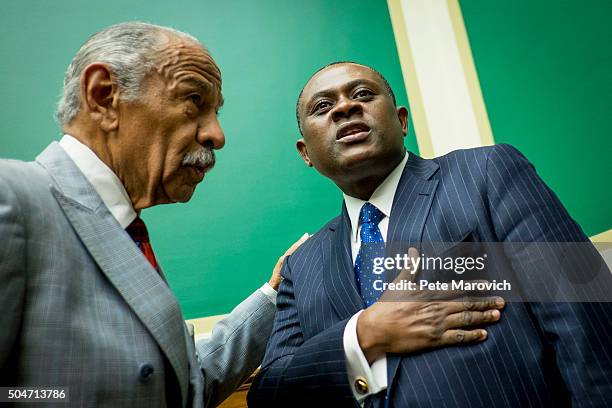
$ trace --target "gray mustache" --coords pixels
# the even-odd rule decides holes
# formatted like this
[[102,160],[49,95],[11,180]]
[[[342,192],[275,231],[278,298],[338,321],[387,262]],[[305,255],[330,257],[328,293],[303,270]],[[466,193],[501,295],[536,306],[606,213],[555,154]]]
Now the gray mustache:
[[211,169],[215,164],[215,155],[213,149],[208,147],[202,147],[195,151],[187,153],[180,164],[185,165],[191,165],[201,167],[207,171]]

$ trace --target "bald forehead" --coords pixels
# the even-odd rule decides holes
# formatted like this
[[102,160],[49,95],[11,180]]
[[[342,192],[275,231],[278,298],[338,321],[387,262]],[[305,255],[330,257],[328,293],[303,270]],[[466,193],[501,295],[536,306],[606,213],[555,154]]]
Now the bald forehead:
[[342,63],[327,67],[313,75],[304,87],[298,104],[299,111],[312,100],[333,92],[333,90],[344,87],[350,87],[360,83],[368,83],[377,86],[382,89],[386,88],[383,81],[377,73],[368,67],[359,64],[351,63]]
[[179,36],[173,33],[163,33],[168,40],[161,44],[156,56],[158,63],[158,73],[164,76],[180,75],[180,71],[191,70],[203,76],[208,80],[221,85],[221,75],[218,67],[207,50],[200,44],[190,39]]
[[347,75],[356,76],[364,76],[368,78],[373,78],[377,77],[376,73],[371,68],[357,63],[349,62],[344,62],[328,66],[322,69],[313,75],[307,83],[304,88],[307,88],[320,81],[327,78],[341,78]]
[[341,84],[354,79],[363,79],[378,83],[383,86],[382,82],[376,73],[369,68],[365,66],[353,63],[343,63],[327,67],[314,75],[305,85],[303,95],[306,96],[323,90],[323,88]]
[[183,82],[190,82],[195,84],[202,88],[208,93],[216,93],[220,106],[222,102],[221,89],[222,83],[220,70],[210,54],[200,43],[189,38],[170,32],[163,32],[162,34],[166,39],[161,42],[155,57],[157,61],[156,70],[165,80],[169,82],[171,89]]

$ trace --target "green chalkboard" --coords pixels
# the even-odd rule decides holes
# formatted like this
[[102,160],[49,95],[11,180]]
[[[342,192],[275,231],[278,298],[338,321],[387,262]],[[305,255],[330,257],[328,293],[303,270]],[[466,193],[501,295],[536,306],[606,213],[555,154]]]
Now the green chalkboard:
[[[139,20],[175,27],[193,34],[208,46],[222,71],[225,105],[220,115],[227,139],[226,147],[219,152],[217,166],[200,186],[190,203],[158,207],[143,211],[157,255],[187,318],[226,313],[243,298],[266,281],[279,255],[304,232],[313,232],[339,211],[341,197],[334,185],[303,165],[295,149],[298,132],[294,117],[295,100],[303,83],[316,68],[335,60],[353,60],[373,65],[386,76],[397,94],[399,103],[406,105],[406,96],[386,2],[382,0],[234,1],[140,1],[108,0],[102,3],[78,1],[11,1],[3,2],[0,18],[0,88],[2,98],[0,114],[0,157],[32,160],[50,141],[59,139],[60,132],[52,117],[65,69],[79,46],[93,32],[120,21]],[[410,149],[418,151],[411,133],[406,142]]]
[[496,142],[511,143],[520,149],[535,165],[540,175],[558,195],[571,214],[581,225],[589,236],[612,228],[612,44],[612,3],[608,0],[590,0],[583,2],[564,0],[537,0],[490,1],[462,0],[461,6],[486,106]]

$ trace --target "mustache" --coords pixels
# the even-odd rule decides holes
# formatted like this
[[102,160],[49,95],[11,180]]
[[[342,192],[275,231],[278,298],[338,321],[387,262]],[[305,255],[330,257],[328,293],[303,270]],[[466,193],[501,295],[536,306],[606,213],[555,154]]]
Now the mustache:
[[193,166],[200,167],[207,171],[213,168],[216,161],[214,152],[212,148],[203,146],[197,150],[192,152],[187,153],[182,160],[181,165],[186,166],[190,165]]

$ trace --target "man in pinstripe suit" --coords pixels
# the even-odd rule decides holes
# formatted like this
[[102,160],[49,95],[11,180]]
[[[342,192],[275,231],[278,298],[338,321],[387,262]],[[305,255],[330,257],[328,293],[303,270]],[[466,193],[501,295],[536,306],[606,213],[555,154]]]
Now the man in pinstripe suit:
[[[318,70],[308,81],[299,98],[296,112],[303,137],[296,144],[305,163],[333,181],[344,193],[342,211],[285,261],[277,303],[278,310],[262,369],[248,396],[252,406],[289,405],[430,407],[549,406],[612,406],[612,318],[612,303],[562,303],[556,302],[508,303],[499,322],[487,327],[487,340],[462,347],[433,348],[420,353],[425,346],[413,334],[414,319],[421,316],[404,303],[379,302],[364,309],[365,296],[356,282],[354,267],[364,238],[362,215],[365,208],[381,213],[376,227],[386,244],[404,242],[416,248],[427,242],[582,242],[595,265],[602,264],[583,232],[535,172],[532,165],[514,148],[504,145],[457,151],[429,161],[405,151],[403,140],[407,132],[407,110],[397,106],[389,85],[377,71],[356,63],[335,63]],[[521,264],[521,255],[509,259],[519,281],[541,272],[539,263]]]
[[204,47],[191,36],[167,28],[141,23],[122,23],[93,35],[78,51],[66,74],[63,95],[58,108],[58,118],[65,134],[59,143],[54,142],[31,163],[0,159],[0,387],[61,388],[72,406],[115,407],[197,407],[218,405],[260,364],[275,311],[275,289],[281,278],[275,276],[234,309],[230,315],[216,326],[210,339],[194,342],[188,333],[179,305],[154,257],[139,211],[158,204],[188,201],[201,180],[214,163],[213,150],[222,148],[225,140],[216,115],[222,103],[220,70]]

